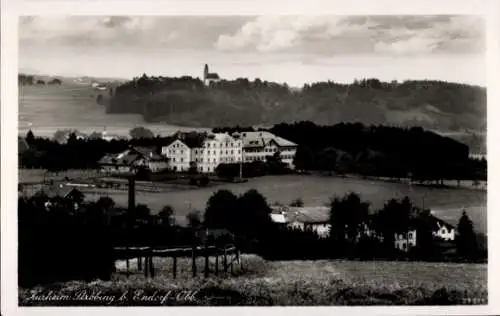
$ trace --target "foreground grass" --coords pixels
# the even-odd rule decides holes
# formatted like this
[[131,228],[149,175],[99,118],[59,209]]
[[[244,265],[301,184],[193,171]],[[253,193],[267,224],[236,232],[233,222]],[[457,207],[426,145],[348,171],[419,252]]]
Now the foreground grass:
[[[233,275],[221,273],[216,277],[213,273],[215,268],[213,258],[210,263],[211,277],[203,278],[203,259],[198,260],[197,264],[199,273],[197,277],[191,277],[190,259],[181,259],[178,264],[177,278],[173,280],[171,259],[155,259],[156,278],[147,280],[136,268],[135,262],[131,264],[131,275],[127,277],[120,272],[124,272],[124,262],[117,264],[118,272],[111,281],[73,282],[55,284],[50,287],[20,290],[20,305],[206,305],[280,305],[284,306],[369,305],[424,305],[487,304],[487,264],[465,264],[402,262],[376,262],[334,261],[294,261],[268,262],[256,256],[243,256],[241,265],[235,265]],[[34,293],[50,293],[68,299],[50,300],[34,300]]]

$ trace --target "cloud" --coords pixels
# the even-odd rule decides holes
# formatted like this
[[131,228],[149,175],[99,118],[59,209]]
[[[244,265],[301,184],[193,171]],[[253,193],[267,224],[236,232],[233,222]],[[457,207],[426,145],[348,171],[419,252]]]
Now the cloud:
[[19,36],[21,45],[33,45],[46,43],[52,45],[71,46],[75,47],[84,46],[88,47],[103,46],[103,47],[145,45],[149,47],[161,43],[171,43],[178,39],[178,35],[173,26],[166,25],[162,25],[161,20],[149,17],[126,17],[122,16],[112,17],[94,17],[74,16],[52,17],[40,17],[22,17],[20,20],[20,29]]
[[455,53],[484,51],[484,22],[480,17],[468,16],[352,16],[348,17],[336,16],[262,16],[248,22],[233,33],[220,35],[214,45],[216,49],[224,51],[236,51],[279,52],[287,51],[299,53],[304,52],[325,54],[356,53],[413,54],[446,52]]
[[480,17],[470,16],[322,16],[303,15],[299,16],[163,16],[31,16],[21,17],[19,34],[21,50],[41,48],[51,50],[57,50],[61,48],[81,49],[128,50],[162,50],[169,49],[180,50],[187,49],[206,52],[266,53],[271,54],[282,53],[321,56],[333,56],[345,54],[412,54],[445,53],[482,53],[484,49],[484,22]]

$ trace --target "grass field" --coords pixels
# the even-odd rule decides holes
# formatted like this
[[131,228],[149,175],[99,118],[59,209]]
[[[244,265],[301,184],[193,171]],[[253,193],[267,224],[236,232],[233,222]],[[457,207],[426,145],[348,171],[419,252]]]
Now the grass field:
[[[341,196],[350,192],[356,192],[364,199],[371,202],[372,209],[377,209],[381,207],[391,198],[402,198],[408,195],[416,205],[431,208],[437,216],[455,225],[461,214],[462,209],[465,208],[479,232],[486,232],[487,214],[486,208],[487,192],[478,190],[433,188],[418,186],[409,187],[407,184],[365,180],[354,178],[343,178],[306,175],[286,175],[282,176],[269,176],[252,179],[244,183],[220,183],[210,187],[179,190],[169,190],[169,192],[153,193],[137,192],[136,202],[148,205],[153,212],[159,211],[164,205],[170,205],[174,207],[176,214],[176,219],[179,224],[184,224],[186,215],[193,210],[203,211],[210,196],[219,189],[228,189],[239,195],[250,189],[256,189],[266,197],[269,203],[280,203],[287,204],[299,197],[303,199],[305,205],[322,205],[328,202],[331,196]],[[127,191],[103,194],[99,191],[85,193],[88,200],[95,200],[104,195],[110,196],[120,205],[126,206],[128,201]],[[34,170],[20,170],[19,181],[29,182],[43,179],[43,172]],[[65,175],[69,177],[84,178],[94,176],[96,172],[76,170],[50,177],[62,179]]]
[[191,130],[199,128],[188,128],[164,124],[153,124],[145,123],[141,115],[137,114],[105,114],[105,106],[97,104],[96,99],[99,94],[107,95],[108,91],[96,91],[90,85],[64,84],[60,86],[25,86],[19,89],[19,133],[24,136],[31,129],[37,136],[52,137],[57,130],[64,129],[75,129],[88,134],[95,131],[101,132],[105,128],[109,133],[128,136],[131,129],[137,126],[144,126],[161,135],[167,135],[178,130],[187,129]]
[[[83,282],[72,282],[57,284],[42,290],[46,292],[51,290],[60,295],[68,295],[85,290],[90,293],[99,291],[104,295],[119,297],[128,291],[127,300],[123,302],[116,300],[109,305],[131,304],[136,305],[277,305],[285,306],[320,305],[406,305],[483,304],[487,303],[487,264],[461,264],[410,262],[366,262],[337,260],[303,261],[285,261],[269,262],[252,255],[243,255],[242,260],[242,267],[235,268],[234,275],[229,275],[216,277],[212,275],[206,280],[202,275],[192,279],[189,272],[190,266],[190,259],[180,259],[178,265],[181,272],[175,280],[171,278],[171,259],[155,259],[155,266],[157,274],[154,279],[147,279],[139,272],[127,277],[122,274],[116,274],[110,282],[97,281],[88,284]],[[172,299],[162,302],[159,297],[168,292],[190,291],[195,299],[189,301]],[[20,305],[38,304],[28,299],[31,294],[42,289],[20,290]],[[133,292],[142,290],[149,296],[149,300],[141,300],[142,295],[134,297]],[[197,264],[200,272],[203,272],[201,259]],[[119,270],[124,271],[123,262],[117,264]],[[152,297],[156,291],[156,300]],[[214,268],[212,259],[212,273]]]
[[[434,189],[423,187],[416,187],[410,188],[405,184],[368,181],[360,179],[346,179],[331,177],[309,176],[269,176],[252,179],[245,183],[230,184],[226,183],[206,188],[197,188],[174,192],[136,194],[136,202],[146,204],[154,211],[159,211],[163,206],[168,204],[174,207],[176,214],[176,218],[180,224],[184,223],[186,214],[193,210],[203,211],[210,196],[219,189],[228,189],[239,195],[250,189],[256,189],[267,198],[269,204],[277,202],[287,204],[299,197],[303,199],[305,205],[323,205],[334,195],[341,196],[352,191],[358,193],[364,199],[371,202],[372,209],[377,209],[383,206],[386,201],[392,198],[402,198],[407,195],[420,207],[424,201],[425,206],[434,210],[437,216],[453,224],[457,223],[461,214],[462,208],[466,208],[478,231],[486,233],[486,202],[487,194],[483,191],[460,189]],[[124,192],[110,195],[118,204],[126,205],[128,195]],[[88,199],[97,199],[99,194],[86,193]]]

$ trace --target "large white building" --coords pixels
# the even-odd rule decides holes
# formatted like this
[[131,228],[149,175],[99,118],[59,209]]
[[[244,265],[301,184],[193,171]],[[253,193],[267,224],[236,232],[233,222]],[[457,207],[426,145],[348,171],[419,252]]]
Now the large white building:
[[295,168],[293,162],[297,148],[297,144],[294,143],[283,138],[266,131],[258,131],[256,132],[246,132],[233,134],[233,136],[240,137],[243,141],[243,154],[244,162],[261,161],[265,162],[267,156],[272,156],[279,152],[282,163],[286,163],[291,169]]
[[203,142],[202,146],[198,148],[194,148],[192,158],[200,172],[214,172],[217,166],[222,163],[238,163],[242,162],[243,148],[243,141],[238,137],[233,137],[226,133],[217,133],[206,136],[208,137]]
[[170,162],[170,168],[174,171],[187,171],[194,165],[199,172],[210,173],[214,172],[219,164],[244,163],[259,161],[265,162],[267,156],[272,156],[278,153],[282,162],[287,164],[290,168],[294,168],[293,162],[297,148],[296,144],[280,137],[276,136],[269,132],[261,131],[263,132],[252,132],[234,133],[230,135],[227,133],[215,133],[206,135],[198,139],[189,138],[185,136],[181,135],[174,141],[167,146],[162,147],[162,154],[168,158]]
[[176,140],[167,146],[162,147],[162,154],[170,159],[170,166],[175,171],[188,171],[192,164],[199,172],[208,173],[214,172],[218,165],[222,163],[238,163],[242,162],[242,157],[243,151],[242,146],[243,142],[240,138],[232,136],[226,133],[207,134],[201,141],[189,140],[185,138]]
[[163,155],[169,159],[169,164],[170,168],[174,171],[188,171],[190,167],[191,157],[191,149],[186,143],[179,139],[178,139],[173,142],[167,146],[162,147],[161,151],[162,155]]

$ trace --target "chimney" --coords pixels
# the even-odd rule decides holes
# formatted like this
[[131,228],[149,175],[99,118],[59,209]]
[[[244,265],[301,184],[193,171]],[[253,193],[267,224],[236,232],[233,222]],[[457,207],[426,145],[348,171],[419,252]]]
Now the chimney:
[[135,207],[135,180],[133,176],[132,176],[128,178],[128,209],[129,211],[133,211]]

